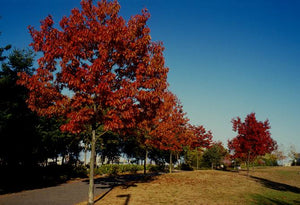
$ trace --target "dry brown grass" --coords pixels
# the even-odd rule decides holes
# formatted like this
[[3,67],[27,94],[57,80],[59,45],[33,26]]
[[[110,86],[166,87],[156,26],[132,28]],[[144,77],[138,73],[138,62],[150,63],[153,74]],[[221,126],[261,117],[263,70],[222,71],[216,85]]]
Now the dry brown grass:
[[[150,182],[142,182],[127,184],[127,186],[122,186],[116,187],[108,193],[95,205],[111,204],[118,205],[128,204],[132,205],[147,204],[237,204],[293,204],[300,203],[300,167],[292,167],[290,168],[277,168],[257,169],[250,174],[256,178],[248,177],[244,172],[238,173],[231,172],[213,171],[209,170],[205,171],[182,172],[162,175]],[[277,186],[281,186],[282,190],[277,190]]]

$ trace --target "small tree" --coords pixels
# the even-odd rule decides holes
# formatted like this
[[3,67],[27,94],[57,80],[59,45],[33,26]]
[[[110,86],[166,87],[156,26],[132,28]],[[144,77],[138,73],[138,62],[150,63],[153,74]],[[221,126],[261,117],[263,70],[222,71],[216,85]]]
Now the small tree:
[[187,138],[188,142],[187,143],[190,149],[194,149],[196,152],[196,164],[197,170],[199,167],[199,159],[198,152],[203,150],[203,148],[209,148],[212,142],[212,132],[210,131],[206,131],[206,130],[202,125],[198,126],[193,125],[189,125],[188,128],[189,133]]
[[297,157],[297,154],[296,149],[294,145],[290,145],[288,152],[288,156],[291,160],[292,161],[292,165],[295,164],[296,164],[295,161]]
[[281,161],[281,165],[285,164],[284,163],[284,161],[287,157],[284,152],[284,146],[285,145],[281,144],[277,147],[278,148],[274,150],[273,153],[276,157],[276,158],[280,163]]
[[246,161],[247,167],[247,173],[249,176],[249,168],[250,162],[252,162],[257,156],[261,156],[267,153],[271,153],[276,147],[276,142],[271,137],[269,121],[267,120],[263,122],[256,120],[255,113],[251,113],[245,118],[245,122],[242,122],[240,118],[232,119],[233,127],[233,131],[238,132],[237,136],[228,142],[228,146],[230,150],[234,152],[234,157],[239,158]]

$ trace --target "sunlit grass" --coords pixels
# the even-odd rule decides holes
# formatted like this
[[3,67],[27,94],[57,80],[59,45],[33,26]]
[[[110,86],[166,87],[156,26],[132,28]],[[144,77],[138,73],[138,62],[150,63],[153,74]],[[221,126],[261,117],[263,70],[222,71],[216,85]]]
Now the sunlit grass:
[[214,171],[206,170],[187,172],[182,172],[162,175],[157,177],[152,182],[140,182],[131,184],[131,186],[122,186],[116,187],[100,200],[96,203],[97,205],[104,204],[128,204],[132,205],[139,204],[300,204],[300,167],[280,167],[278,168],[272,168],[256,169],[250,172],[250,177],[246,177],[246,173],[242,172],[238,173],[232,172]]

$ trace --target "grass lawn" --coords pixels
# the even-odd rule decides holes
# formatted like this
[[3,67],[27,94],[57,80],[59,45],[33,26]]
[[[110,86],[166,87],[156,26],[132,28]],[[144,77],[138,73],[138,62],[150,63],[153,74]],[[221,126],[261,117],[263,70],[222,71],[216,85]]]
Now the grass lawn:
[[209,170],[203,171],[180,172],[176,173],[160,175],[149,181],[132,182],[125,185],[116,187],[104,196],[101,200],[97,201],[96,205],[111,204],[119,205],[128,204],[132,205],[143,204],[279,204],[283,205],[292,204],[300,204],[300,167],[276,167],[272,168],[258,168],[250,172],[250,177],[247,177],[245,172],[235,173],[236,172],[213,171]]

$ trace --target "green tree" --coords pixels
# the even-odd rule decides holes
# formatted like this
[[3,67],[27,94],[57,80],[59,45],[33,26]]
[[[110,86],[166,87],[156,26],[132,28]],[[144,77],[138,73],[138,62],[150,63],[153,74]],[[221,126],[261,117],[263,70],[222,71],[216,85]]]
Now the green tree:
[[72,163],[76,164],[76,161],[78,161],[80,151],[83,149],[80,145],[80,141],[82,140],[82,136],[78,135],[70,134],[72,133],[63,132],[59,129],[62,124],[62,120],[54,117],[53,118],[39,117],[39,123],[37,127],[38,134],[40,138],[39,151],[42,161],[47,161],[48,158],[57,159],[60,155],[62,158],[62,163],[64,163],[67,156],[68,158],[68,163]]
[[[9,50],[10,48],[11,50],[11,45],[7,45],[3,47],[0,47],[0,62],[4,61],[4,60],[8,57],[3,55],[4,52]],[[1,20],[1,15],[0,18]],[[1,36],[1,31],[0,34]]]
[[14,49],[5,61],[3,61],[0,72],[0,90],[1,94],[0,105],[0,159],[3,165],[32,164],[38,158],[38,154],[36,151],[38,141],[38,137],[35,128],[37,121],[36,115],[30,110],[28,108],[26,104],[27,93],[27,89],[22,86],[17,85],[16,82],[18,78],[17,73],[20,72],[25,72],[29,75],[31,75],[33,71],[33,63],[34,57],[32,51],[28,50],[24,50]]
[[8,45],[4,47],[0,47],[0,62],[5,60],[7,57],[5,56],[3,56],[4,51],[6,51],[10,49],[11,47],[11,45]]
[[97,140],[96,145],[96,153],[100,155],[102,163],[107,159],[109,164],[110,163],[113,162],[119,159],[121,154],[121,140],[118,134],[110,131],[104,134]]
[[227,152],[227,151],[223,146],[221,142],[216,142],[218,143],[215,143],[203,153],[202,162],[203,165],[207,167],[209,167],[210,165],[211,169],[212,169],[218,165],[219,164],[221,164],[222,159],[226,156]]

